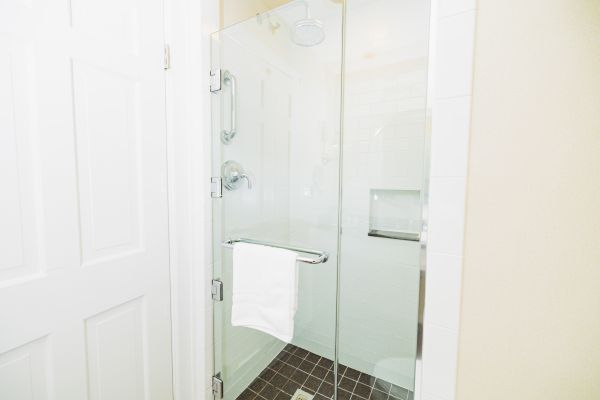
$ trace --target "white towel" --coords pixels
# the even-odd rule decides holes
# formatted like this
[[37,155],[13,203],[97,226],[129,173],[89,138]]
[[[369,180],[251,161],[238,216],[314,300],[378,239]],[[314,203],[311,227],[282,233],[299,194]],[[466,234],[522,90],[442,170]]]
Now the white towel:
[[233,326],[243,326],[255,329],[269,334],[287,343],[291,342],[294,332],[294,318],[297,307],[298,283],[297,263],[296,259],[298,254],[288,250],[246,243],[235,243],[233,251],[233,277],[232,310],[231,322]]

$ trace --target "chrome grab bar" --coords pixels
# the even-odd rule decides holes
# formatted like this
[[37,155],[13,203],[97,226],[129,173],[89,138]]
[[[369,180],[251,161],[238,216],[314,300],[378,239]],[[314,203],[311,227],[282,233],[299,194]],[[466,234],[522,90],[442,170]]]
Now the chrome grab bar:
[[237,121],[236,112],[237,105],[236,84],[236,79],[234,75],[229,72],[226,69],[223,73],[223,83],[229,82],[231,92],[230,117],[230,130],[224,129],[221,133],[221,139],[224,144],[228,144],[232,141],[236,134],[236,119]]
[[329,255],[327,252],[297,247],[278,244],[249,239],[241,238],[236,239],[229,239],[223,242],[222,245],[225,248],[233,248],[235,243],[246,243],[278,248],[285,249],[297,252],[302,253],[310,254],[318,256],[317,258],[312,258],[300,256],[297,257],[297,261],[299,262],[311,264],[319,264],[327,262]]

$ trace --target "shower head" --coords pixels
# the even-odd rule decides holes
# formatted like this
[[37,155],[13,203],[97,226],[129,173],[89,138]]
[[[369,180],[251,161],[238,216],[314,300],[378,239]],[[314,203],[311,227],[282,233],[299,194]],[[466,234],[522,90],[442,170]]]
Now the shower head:
[[298,45],[308,47],[317,45],[323,42],[325,35],[323,29],[323,25],[320,20],[312,19],[304,19],[296,22],[292,35],[292,40]]
[[300,46],[309,47],[317,45],[323,42],[325,38],[325,35],[322,22],[317,19],[311,18],[309,6],[305,1],[304,3],[306,10],[306,17],[296,22],[291,33],[291,38],[293,42]]

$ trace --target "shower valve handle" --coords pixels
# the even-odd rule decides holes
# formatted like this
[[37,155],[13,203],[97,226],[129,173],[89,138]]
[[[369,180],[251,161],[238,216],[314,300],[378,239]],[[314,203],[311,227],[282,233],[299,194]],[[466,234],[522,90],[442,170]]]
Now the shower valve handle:
[[241,180],[242,179],[245,179],[247,182],[247,187],[248,189],[252,189],[252,184],[250,178],[247,174],[244,173],[240,175]]
[[223,186],[228,190],[236,190],[240,188],[243,180],[246,180],[248,189],[252,188],[251,180],[248,174],[246,174],[242,166],[237,162],[232,160],[228,160],[222,165],[221,169],[223,182]]

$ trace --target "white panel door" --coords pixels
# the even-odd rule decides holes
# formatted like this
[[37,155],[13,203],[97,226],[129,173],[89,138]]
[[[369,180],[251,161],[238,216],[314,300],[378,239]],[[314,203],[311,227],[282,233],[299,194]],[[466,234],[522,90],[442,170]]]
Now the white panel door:
[[166,139],[164,93],[162,0],[0,0],[0,400],[161,400],[172,399],[168,239],[166,179]]

